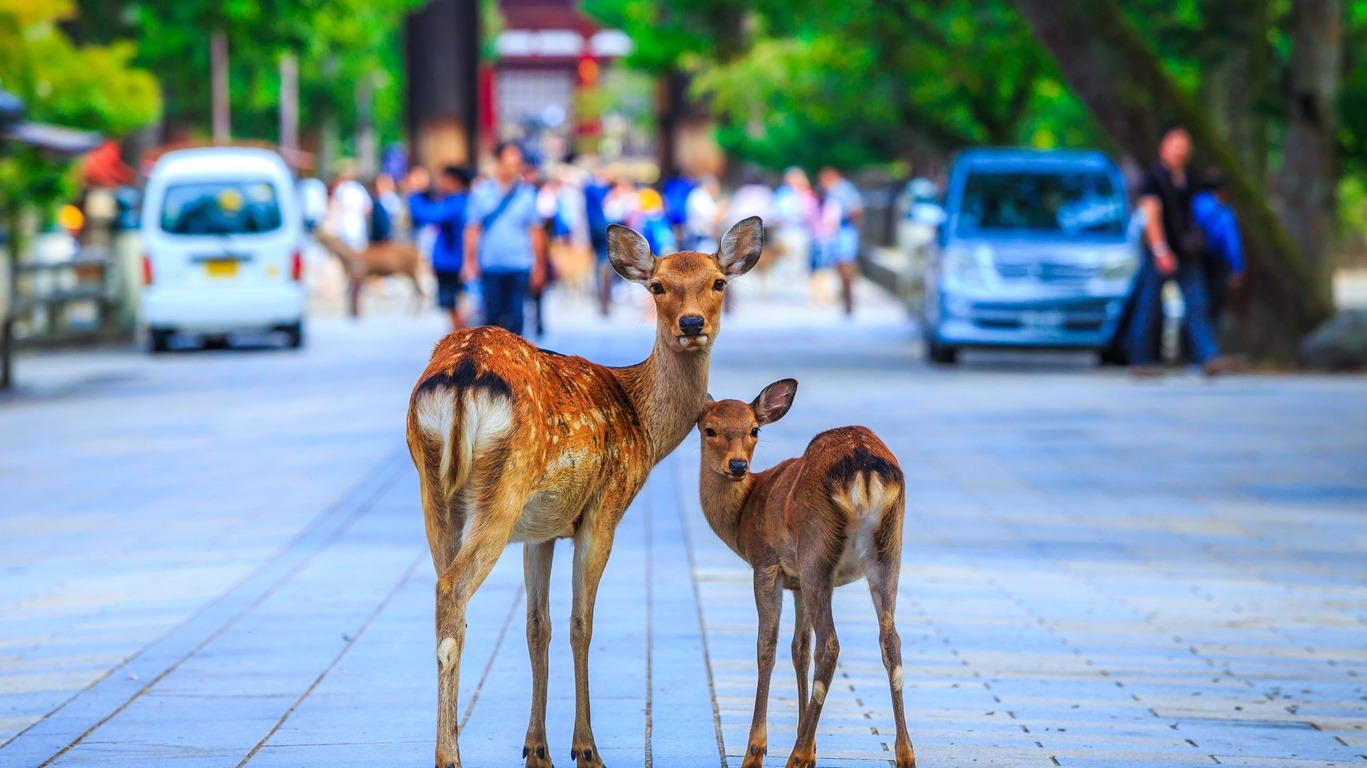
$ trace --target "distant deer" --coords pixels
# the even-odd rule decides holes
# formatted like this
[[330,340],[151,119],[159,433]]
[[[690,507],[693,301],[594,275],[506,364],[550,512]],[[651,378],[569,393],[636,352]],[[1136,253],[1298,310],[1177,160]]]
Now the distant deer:
[[[905,725],[900,637],[893,622],[899,579],[905,495],[904,476],[893,454],[869,429],[856,426],[836,428],[815,436],[801,457],[785,460],[767,471],[751,474],[750,465],[761,426],[777,421],[790,409],[798,382],[789,378],[768,385],[750,405],[737,400],[711,401],[698,423],[701,440],[700,494],[702,510],[715,534],[754,568],[753,585],[759,619],[757,650],[759,672],[754,714],[743,768],[759,768],[767,751],[767,703],[784,588],[797,592],[792,656],[797,677],[799,722],[796,741],[787,763],[788,768],[814,767],[816,726],[836,668],[839,646],[832,618],[832,589],[862,578],[867,578],[879,624],[882,658],[888,673],[896,731],[894,756],[897,768],[914,768],[915,758]],[[812,629],[816,638],[816,663],[811,699],[806,699]]]
[[570,631],[576,690],[576,716],[570,757],[581,768],[603,766],[590,726],[588,658],[596,593],[620,519],[654,467],[685,438],[705,406],[711,348],[719,329],[722,300],[729,278],[748,272],[759,257],[764,235],[758,217],[740,222],[724,236],[716,256],[687,251],[656,259],[640,234],[615,224],[608,229],[609,256],[614,269],[626,279],[645,285],[655,301],[657,332],[653,350],[644,363],[617,369],[535,348],[517,336],[492,326],[459,331],[440,341],[412,394],[407,419],[407,441],[418,472],[428,541],[438,577],[436,595],[438,686],[436,766],[460,766],[457,738],[457,695],[467,604],[510,541],[524,542],[524,569],[527,598],[527,638],[532,670],[532,707],[523,750],[526,768],[550,768],[545,727],[547,694],[548,598],[554,541],[562,537],[574,539],[573,600]]
[[422,260],[416,245],[410,242],[398,241],[371,242],[362,250],[358,252],[334,234],[320,230],[315,235],[315,240],[341,262],[348,276],[348,312],[353,317],[359,316],[359,294],[364,281],[371,277],[406,276],[412,284],[415,295],[415,311],[421,311],[424,300],[424,294],[419,277],[419,271]]

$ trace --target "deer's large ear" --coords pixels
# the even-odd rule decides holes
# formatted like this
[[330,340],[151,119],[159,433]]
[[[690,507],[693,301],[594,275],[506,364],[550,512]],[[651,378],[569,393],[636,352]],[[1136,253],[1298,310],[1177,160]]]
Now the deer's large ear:
[[798,382],[793,379],[784,379],[768,385],[757,397],[751,405],[761,425],[775,422],[782,418],[788,412],[792,405],[797,390]]
[[760,258],[764,242],[764,227],[761,217],[753,216],[734,224],[721,239],[717,257],[725,273],[729,276],[741,275],[753,268]]
[[655,259],[646,240],[637,232],[625,226],[614,224],[607,227],[608,254],[611,263],[616,272],[624,278],[632,282],[643,283],[653,275]]

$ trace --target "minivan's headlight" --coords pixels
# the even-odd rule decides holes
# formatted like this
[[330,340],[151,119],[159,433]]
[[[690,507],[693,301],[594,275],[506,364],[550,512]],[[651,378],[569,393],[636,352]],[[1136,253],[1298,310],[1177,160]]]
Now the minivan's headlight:
[[961,283],[979,285],[987,281],[988,273],[992,271],[992,252],[986,245],[971,249],[963,246],[952,246],[945,251],[943,270],[945,276]]
[[1110,281],[1127,280],[1134,276],[1140,265],[1138,248],[1117,249],[1106,253],[1101,265],[1100,276],[1104,279]]

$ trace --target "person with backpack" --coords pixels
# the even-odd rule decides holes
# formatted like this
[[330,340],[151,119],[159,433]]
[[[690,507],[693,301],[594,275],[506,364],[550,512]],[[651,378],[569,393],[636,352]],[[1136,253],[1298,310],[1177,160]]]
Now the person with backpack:
[[1141,269],[1128,341],[1130,364],[1139,372],[1156,366],[1157,339],[1162,323],[1162,286],[1168,280],[1175,280],[1181,290],[1185,307],[1183,324],[1192,359],[1209,374],[1221,372],[1216,362],[1219,354],[1218,343],[1210,323],[1203,261],[1206,247],[1205,238],[1192,213],[1192,198],[1199,187],[1188,167],[1191,154],[1191,137],[1184,127],[1175,124],[1162,132],[1158,149],[1158,160],[1148,172],[1139,193],[1139,208],[1146,219],[1142,239],[1147,265]]
[[522,335],[526,301],[531,291],[538,290],[544,284],[546,272],[546,247],[543,221],[537,210],[535,187],[523,180],[524,153],[516,143],[504,141],[496,147],[491,177],[475,186],[471,193],[467,216],[463,276],[466,281],[479,279],[485,302],[485,323]]
[[[465,325],[459,311],[459,296],[463,289],[461,274],[463,263],[462,239],[466,221],[470,177],[466,171],[458,166],[448,164],[438,176],[434,197],[429,198],[426,189],[412,189],[408,198],[409,214],[415,226],[434,226],[438,232],[431,251],[432,268],[437,281],[437,304],[449,314],[453,331],[462,329]],[[410,179],[417,180],[421,175],[410,173]]]

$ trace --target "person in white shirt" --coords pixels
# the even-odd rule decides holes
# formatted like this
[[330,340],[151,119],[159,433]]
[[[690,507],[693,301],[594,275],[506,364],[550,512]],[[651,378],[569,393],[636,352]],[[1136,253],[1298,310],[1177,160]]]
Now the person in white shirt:
[[718,251],[718,230],[722,210],[719,200],[721,189],[718,179],[710,174],[699,178],[697,185],[687,196],[685,204],[685,237],[684,248],[709,254]]
[[369,221],[372,205],[372,200],[364,185],[357,180],[353,169],[345,163],[336,178],[329,207],[328,221],[331,231],[347,245],[358,253],[365,250],[369,243]]

